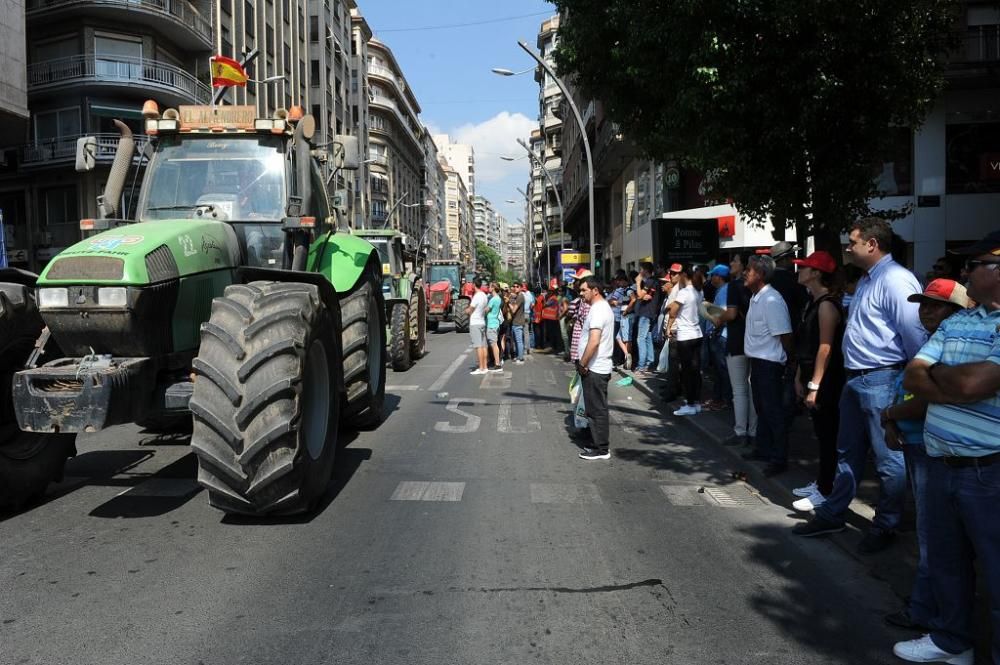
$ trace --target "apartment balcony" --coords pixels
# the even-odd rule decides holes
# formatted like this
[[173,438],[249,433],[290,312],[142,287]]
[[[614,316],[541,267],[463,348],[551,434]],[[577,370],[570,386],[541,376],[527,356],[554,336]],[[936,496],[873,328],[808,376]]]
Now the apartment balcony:
[[[58,166],[75,161],[77,139],[83,135],[40,140],[22,147],[20,151],[20,161],[23,168],[45,168],[51,166]],[[110,165],[115,157],[120,134],[108,133],[110,134],[89,134],[97,139],[96,163]],[[147,138],[142,135],[134,135],[136,146],[132,162],[137,163]]]
[[139,25],[155,29],[176,45],[187,51],[211,51],[213,47],[211,16],[202,14],[188,0],[26,0],[25,15],[28,23],[79,17],[116,24]]
[[404,100],[404,104],[408,113],[415,117],[419,115],[410,105],[406,98],[406,88],[405,79],[397,75],[389,68],[373,63],[367,63],[367,73],[371,76],[379,78],[391,83],[395,88],[400,99]]
[[58,94],[75,87],[85,86],[90,94],[113,94],[132,93],[138,98],[156,98],[162,105],[171,106],[182,104],[208,104],[211,97],[211,88],[183,69],[167,63],[141,58],[119,56],[107,57],[91,54],[73,56],[31,63],[27,69],[28,93],[35,97]]
[[[375,96],[369,100],[369,108],[382,108],[390,110],[395,114],[400,125],[404,128],[407,135],[416,145],[419,151],[422,151],[422,143],[418,138],[414,130],[409,124],[407,119],[394,101],[383,96]],[[377,131],[385,131],[383,130],[374,130]]]

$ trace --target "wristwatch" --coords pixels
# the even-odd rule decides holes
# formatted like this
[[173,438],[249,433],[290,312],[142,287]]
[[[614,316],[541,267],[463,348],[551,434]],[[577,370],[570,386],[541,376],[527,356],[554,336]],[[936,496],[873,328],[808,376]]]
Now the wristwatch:
[[811,381],[807,382],[807,387],[809,391],[817,391],[820,389],[820,385]]

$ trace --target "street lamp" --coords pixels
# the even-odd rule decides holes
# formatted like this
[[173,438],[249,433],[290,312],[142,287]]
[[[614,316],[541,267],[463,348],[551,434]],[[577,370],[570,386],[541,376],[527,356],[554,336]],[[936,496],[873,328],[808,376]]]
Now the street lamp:
[[[588,209],[590,244],[590,268],[594,271],[595,259],[595,230],[594,207],[594,185],[593,162],[590,145],[585,124],[578,108],[563,81],[558,77],[550,66],[523,41],[518,40],[518,45],[542,67],[556,83],[570,107],[579,126],[584,147],[588,170]],[[518,72],[502,68],[492,68],[493,73],[503,76],[511,76],[526,73],[532,70],[525,70]]]
[[262,79],[255,79],[249,78],[246,80],[259,84],[267,84],[284,80],[284,75],[275,75]]

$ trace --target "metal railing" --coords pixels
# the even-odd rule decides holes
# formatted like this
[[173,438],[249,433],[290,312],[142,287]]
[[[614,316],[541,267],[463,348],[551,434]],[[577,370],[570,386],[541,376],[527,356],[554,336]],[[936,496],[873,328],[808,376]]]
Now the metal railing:
[[139,9],[168,14],[172,16],[208,41],[212,42],[212,28],[210,20],[197,11],[187,0],[27,0],[25,10],[29,16],[33,13],[50,9],[60,9],[77,5],[96,6],[107,6]]
[[187,72],[173,65],[143,58],[122,56],[101,56],[90,54],[72,56],[32,63],[27,67],[28,90],[76,81],[83,82],[118,82],[140,86],[154,85],[173,89],[200,103],[208,103],[211,95],[211,88]]
[[[21,162],[25,165],[36,165],[42,163],[75,160],[77,139],[83,136],[94,136],[97,140],[97,146],[95,158],[98,163],[109,163],[113,161],[119,140],[121,134],[109,133],[77,135],[40,140],[22,147],[21,154]],[[136,144],[133,161],[138,160],[147,139],[144,135],[136,134],[134,138]]]

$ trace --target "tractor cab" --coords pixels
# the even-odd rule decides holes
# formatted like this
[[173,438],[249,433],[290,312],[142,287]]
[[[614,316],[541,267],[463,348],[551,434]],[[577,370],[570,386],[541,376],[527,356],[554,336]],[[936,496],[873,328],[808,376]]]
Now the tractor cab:
[[382,267],[383,285],[383,293],[387,298],[397,292],[399,281],[403,278],[406,271],[403,252],[403,236],[397,231],[389,229],[361,229],[353,231],[353,235],[363,238],[369,242],[377,249]]

